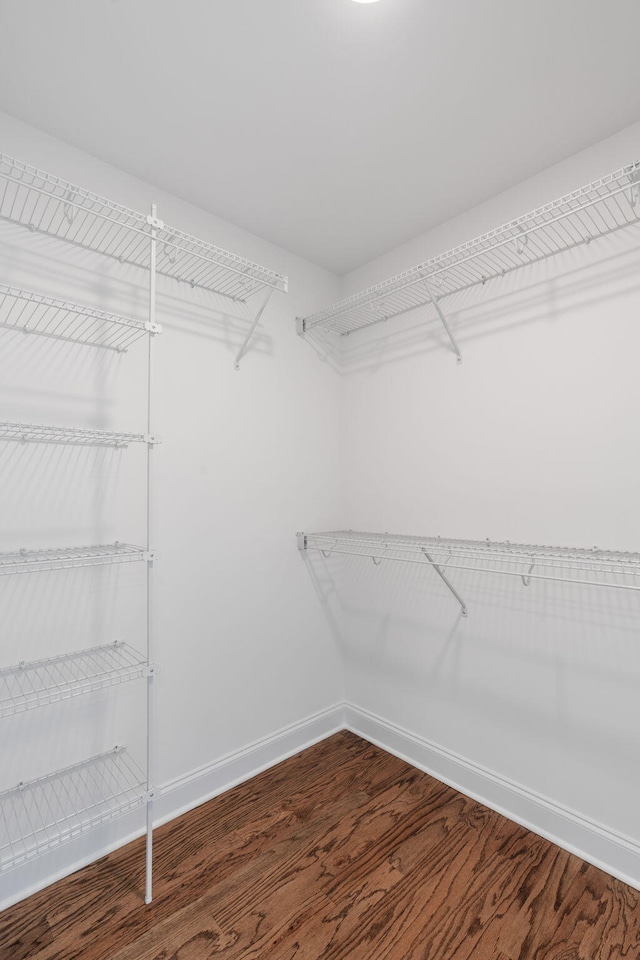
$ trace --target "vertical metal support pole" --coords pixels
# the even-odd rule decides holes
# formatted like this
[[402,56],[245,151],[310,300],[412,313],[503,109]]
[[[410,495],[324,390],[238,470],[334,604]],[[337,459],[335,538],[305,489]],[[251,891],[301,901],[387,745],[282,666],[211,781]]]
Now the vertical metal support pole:
[[[147,678],[147,792],[146,815],[146,864],[145,903],[149,904],[152,900],[153,813],[153,802],[149,795],[153,786],[154,762],[152,738],[154,729],[154,703],[153,672]],[[152,204],[150,220],[149,317],[150,330],[155,329],[156,303],[157,214],[156,204]],[[151,460],[153,453],[154,444],[147,443],[146,464],[146,548],[149,553],[152,549],[151,476]],[[152,626],[151,622],[152,566],[153,561],[146,561],[146,599],[147,661],[150,665],[153,661]],[[147,434],[151,435],[152,344],[153,337],[150,331],[147,335],[148,341],[147,366]]]
[[457,363],[462,363],[462,354],[436,298],[433,294],[426,280],[424,280],[425,289],[435,309],[449,338],[454,351],[457,357]]
[[246,335],[235,360],[235,369],[238,370],[240,361],[246,350],[249,342],[253,334],[263,312],[273,292],[273,288],[269,288],[267,294],[254,319]]

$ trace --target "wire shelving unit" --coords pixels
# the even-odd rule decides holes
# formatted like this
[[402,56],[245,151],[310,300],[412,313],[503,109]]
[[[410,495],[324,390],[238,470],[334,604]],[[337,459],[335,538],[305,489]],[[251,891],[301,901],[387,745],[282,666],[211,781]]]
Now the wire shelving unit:
[[119,447],[137,443],[146,447],[146,532],[143,545],[120,543],[0,552],[0,576],[144,561],[146,568],[146,623],[143,654],[126,644],[102,646],[0,669],[0,717],[141,677],[146,678],[146,764],[144,774],[121,749],[0,795],[1,820],[0,855],[2,870],[17,865],[140,803],[146,804],[146,861],[145,902],[152,902],[152,879],[154,775],[154,679],[152,619],[153,519],[151,508],[152,452],[159,440],[152,432],[152,342],[163,329],[156,319],[157,274],[218,294],[237,302],[255,304],[260,291],[266,292],[235,361],[243,355],[272,291],[287,289],[286,278],[162,223],[153,204],[146,216],[5,155],[0,155],[0,218],[148,271],[148,306],[146,319],[136,319],[0,283],[0,332],[5,330],[123,352],[139,341],[146,343],[146,430],[139,433],[0,421],[0,440]]
[[0,870],[6,870],[19,865],[66,842],[101,824],[109,822],[144,803],[147,795],[145,774],[130,756],[125,747],[117,747],[113,750],[36,780],[21,784],[0,794]]
[[[236,367],[246,351],[249,341],[273,291],[288,292],[288,278],[273,271],[165,224],[153,211],[147,216],[4,154],[0,154],[0,219],[19,223],[29,228],[97,252],[121,262],[152,270],[156,273],[217,294],[236,302],[245,303],[262,292],[264,296],[236,359]],[[150,251],[150,238],[157,241],[153,258]]]
[[113,544],[58,548],[49,548],[38,550],[24,550],[0,553],[0,576],[49,571],[110,564],[153,560],[153,554],[144,547],[117,542]]
[[521,578],[523,585],[528,587],[534,579],[635,591],[640,591],[640,553],[607,551],[595,547],[591,549],[517,544],[506,542],[479,541],[345,531],[321,533],[298,533],[298,546],[301,551],[319,551],[326,557],[336,553],[372,559],[376,565],[388,560],[417,563],[432,567],[445,583],[461,605],[463,616],[467,614],[466,605],[442,570],[459,570]]
[[161,333],[161,326],[54,298],[16,288],[0,283],[0,327],[61,340],[95,346],[124,353],[134,343],[148,333]]
[[23,442],[64,443],[85,446],[93,445],[98,446],[126,447],[132,443],[143,443],[154,442],[154,438],[147,435],[112,431],[106,431],[89,428],[77,428],[61,426],[49,426],[38,424],[30,424],[4,421],[0,423],[0,440],[10,440]]
[[640,217],[640,161],[630,164],[529,213],[335,304],[322,311],[298,320],[298,333],[303,334],[318,328],[346,336],[364,327],[397,317],[421,306],[432,304],[443,325],[459,361],[461,352],[442,310],[441,301],[452,295],[481,285],[517,270],[637,223]]
[[133,680],[145,676],[149,667],[145,658],[131,646],[122,641],[71,653],[30,662],[22,662],[14,666],[0,669],[0,718],[12,715],[34,708]]

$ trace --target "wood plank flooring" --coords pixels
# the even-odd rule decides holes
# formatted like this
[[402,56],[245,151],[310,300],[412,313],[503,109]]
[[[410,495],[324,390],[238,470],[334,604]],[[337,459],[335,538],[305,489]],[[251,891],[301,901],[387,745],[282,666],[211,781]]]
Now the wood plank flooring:
[[640,895],[629,887],[349,733],[340,733],[156,831],[154,903],[145,907],[143,842],[136,842],[0,914],[0,960],[320,960],[632,960],[640,960]]

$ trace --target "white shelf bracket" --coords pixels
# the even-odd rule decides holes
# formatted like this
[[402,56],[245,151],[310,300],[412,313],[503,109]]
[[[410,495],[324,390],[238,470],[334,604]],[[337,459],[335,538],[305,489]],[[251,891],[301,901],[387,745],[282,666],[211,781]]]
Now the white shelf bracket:
[[305,534],[300,531],[297,535],[297,545],[299,550],[303,556],[307,548],[307,539]]
[[437,297],[434,296],[425,278],[424,281],[424,285],[429,298],[435,309],[447,334],[457,358],[457,362],[458,364],[462,363],[462,354],[445,317],[439,304]]
[[535,567],[535,563],[532,562],[530,566],[526,575],[522,575],[522,582],[525,587],[529,586],[531,582],[531,574]]
[[240,361],[245,353],[259,321],[273,292],[273,288],[269,288],[265,297],[246,335],[235,360],[234,366],[237,371],[239,368]]
[[422,552],[435,571],[440,577],[459,603],[461,607],[461,612],[463,617],[467,617],[468,613],[466,604],[438,565],[428,551],[424,548],[422,548]]
[[306,332],[305,325],[305,319],[302,317],[296,317],[296,331],[299,336],[304,336]]

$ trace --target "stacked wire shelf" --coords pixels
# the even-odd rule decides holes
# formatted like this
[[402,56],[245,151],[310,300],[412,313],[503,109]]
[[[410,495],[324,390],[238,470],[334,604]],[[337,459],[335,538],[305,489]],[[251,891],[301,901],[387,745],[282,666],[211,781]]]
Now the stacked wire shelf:
[[[240,304],[252,304],[250,323],[235,358],[237,370],[272,293],[288,291],[287,277],[166,224],[156,216],[155,206],[147,216],[5,154],[0,154],[0,219],[20,224],[30,229],[96,252],[118,261],[148,270],[152,277],[155,297],[155,279],[158,274],[211,292]],[[4,286],[0,287],[0,325],[16,326],[28,332],[38,328],[47,335],[97,344],[121,351],[141,335],[140,324],[107,314],[60,301]],[[156,333],[155,320],[150,320],[145,330]],[[8,300],[9,319],[2,318]]]
[[77,428],[62,426],[50,426],[39,424],[30,424],[4,421],[0,423],[0,440],[11,440],[23,442],[58,443],[66,443],[85,446],[90,445],[101,446],[126,447],[132,443],[140,443],[149,442],[150,438],[146,435],[113,431],[106,431],[88,428]]
[[[477,286],[637,223],[640,216],[640,162],[634,162],[527,214],[337,303],[324,310],[298,320],[298,330],[302,334],[318,329],[345,336],[365,327],[400,316],[420,306],[432,304],[446,327],[440,304],[445,298]],[[451,332],[446,328],[455,350],[459,353]]]
[[145,547],[116,542],[113,544],[58,548],[49,548],[38,550],[25,550],[0,553],[0,576],[58,570],[118,563],[142,561],[152,559]]
[[10,716],[23,711],[143,677],[149,668],[146,660],[133,648],[121,640],[110,644],[31,662],[22,662],[16,666],[0,669],[0,717]]
[[4,871],[22,864],[143,804],[147,795],[145,775],[123,746],[39,779],[19,785],[0,794],[0,870]]
[[0,283],[0,327],[76,343],[91,345],[123,353],[134,343],[146,334],[162,332],[160,326],[149,323],[13,287]]

